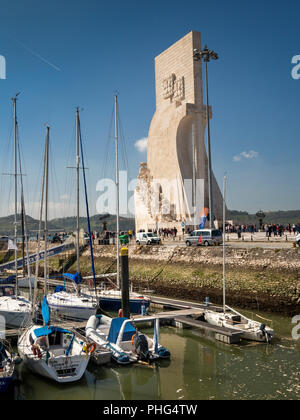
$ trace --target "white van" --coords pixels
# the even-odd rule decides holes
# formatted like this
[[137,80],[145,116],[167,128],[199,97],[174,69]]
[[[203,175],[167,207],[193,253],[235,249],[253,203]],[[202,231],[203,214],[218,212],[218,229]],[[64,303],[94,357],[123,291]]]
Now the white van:
[[157,245],[161,244],[161,239],[153,233],[151,232],[138,232],[136,235],[136,243],[139,245]]

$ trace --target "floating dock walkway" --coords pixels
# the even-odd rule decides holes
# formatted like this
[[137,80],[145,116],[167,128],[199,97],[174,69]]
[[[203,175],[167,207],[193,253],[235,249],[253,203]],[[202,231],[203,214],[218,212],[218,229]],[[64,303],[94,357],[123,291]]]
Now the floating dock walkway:
[[[173,315],[173,325],[179,328],[190,327],[194,328],[200,331],[204,337],[228,344],[239,344],[241,341],[242,333],[232,329],[218,326],[214,326],[206,322],[195,319],[191,316],[196,316],[200,317],[208,307],[204,304],[173,299],[154,296],[151,296],[151,305],[155,307],[159,307],[163,309],[178,309],[170,313]],[[209,309],[216,312],[222,312],[223,310],[220,306],[210,305]]]

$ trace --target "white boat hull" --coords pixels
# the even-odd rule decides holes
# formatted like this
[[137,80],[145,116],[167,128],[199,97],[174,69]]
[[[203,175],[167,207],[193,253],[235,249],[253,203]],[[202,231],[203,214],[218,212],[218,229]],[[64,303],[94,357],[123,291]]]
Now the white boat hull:
[[[40,358],[38,354],[34,355],[33,352],[32,339],[35,330],[40,328],[40,326],[32,326],[23,333],[18,342],[18,351],[26,366],[34,373],[58,383],[67,383],[79,381],[85,373],[89,361],[90,355],[84,352],[84,344],[75,338],[72,349],[67,356],[66,352],[67,347],[55,346],[55,348],[49,347],[48,351],[42,350],[39,346]],[[38,344],[37,339],[33,343]],[[47,359],[47,351],[49,355]]]
[[65,292],[60,292],[48,295],[47,300],[49,306],[52,313],[55,313],[59,316],[70,319],[80,321],[87,321],[90,317],[96,313],[97,308],[97,304],[96,300],[89,296],[82,295],[80,296],[73,294]]
[[260,328],[261,324],[255,321],[249,320],[246,318],[244,319],[248,321],[248,323],[236,323],[230,322],[230,317],[236,315],[230,314],[225,316],[224,313],[220,313],[207,310],[205,312],[205,320],[210,324],[216,326],[227,328],[241,333],[241,338],[245,340],[251,341],[262,342],[267,342],[271,341],[274,336],[274,331],[266,326],[265,332]]
[[18,300],[12,297],[0,297],[0,316],[4,317],[5,321],[6,327],[14,328],[25,327],[30,322],[31,318],[31,303],[24,298],[20,297]]
[[[66,371],[65,376],[57,376],[57,370],[47,364],[45,360],[34,360],[28,357],[20,352],[20,356],[22,357],[24,362],[29,369],[34,373],[58,383],[67,383],[79,381],[85,373],[88,364],[88,360],[84,363],[79,359],[77,363],[73,360],[66,364],[65,357],[57,361],[59,367],[60,365],[62,370]],[[76,368],[76,375],[71,375],[67,373],[71,371]]]

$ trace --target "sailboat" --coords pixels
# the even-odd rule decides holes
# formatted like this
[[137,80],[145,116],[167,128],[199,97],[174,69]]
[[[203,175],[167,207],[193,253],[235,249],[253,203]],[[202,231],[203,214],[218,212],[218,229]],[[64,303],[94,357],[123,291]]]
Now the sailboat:
[[98,302],[97,297],[87,293],[83,293],[81,288],[82,278],[80,271],[80,227],[79,223],[80,207],[80,165],[81,161],[80,154],[80,144],[82,147],[79,112],[77,107],[76,114],[76,150],[77,156],[76,160],[77,202],[77,217],[76,242],[77,264],[77,271],[74,275],[69,273],[63,274],[64,278],[71,281],[75,291],[67,291],[65,287],[60,287],[56,288],[54,293],[48,295],[47,299],[50,309],[58,315],[71,319],[82,321],[86,321],[95,313],[98,306]]
[[0,394],[5,392],[8,388],[12,382],[14,374],[15,368],[15,364],[11,353],[10,350],[3,340],[0,337]]
[[207,309],[205,310],[204,317],[206,322],[213,325],[232,329],[242,333],[241,338],[247,340],[261,342],[270,342],[274,336],[274,330],[259,322],[249,319],[235,310],[226,305],[226,266],[225,261],[226,253],[225,249],[226,241],[225,229],[226,219],[225,215],[226,213],[226,176],[224,176],[223,210],[223,311],[217,312]]
[[[170,353],[167,349],[159,344],[159,318],[155,316],[129,319],[121,317],[117,318],[111,318],[104,315],[94,315],[89,320],[86,327],[86,337],[99,346],[111,351],[113,360],[122,365],[126,365],[140,361],[147,362],[151,362],[160,359],[170,359]],[[145,322],[154,322],[154,334],[153,339],[138,331],[136,325]]]
[[17,238],[17,222],[18,200],[18,177],[22,175],[18,173],[18,155],[19,147],[18,136],[17,113],[16,105],[17,101],[17,97],[12,98],[14,110],[14,151],[15,171],[14,175],[15,183],[15,217],[14,224],[15,232],[13,248],[15,255],[15,280],[14,295],[8,296],[0,296],[0,316],[5,317],[6,326],[14,328],[15,327],[25,326],[31,318],[31,304],[29,300],[21,296],[19,292],[18,275],[18,265],[17,261],[18,257]]
[[[47,300],[48,288],[48,268],[47,245],[47,240],[45,240],[44,277],[44,296],[42,306],[43,326],[33,324],[25,330],[18,340],[18,351],[24,362],[32,371],[44,377],[59,383],[75,382],[81,379],[85,372],[90,358],[90,352],[86,343],[77,337],[76,333],[51,324],[50,319],[50,311]],[[45,154],[45,183],[42,188],[45,192],[45,239],[48,235],[48,184],[49,162],[49,127],[47,127],[47,132]]]
[[[117,227],[116,236],[117,253],[116,257],[117,261],[117,282],[116,289],[108,289],[100,291],[100,305],[103,310],[110,311],[118,311],[122,305],[122,296],[120,282],[120,242],[119,238],[120,234],[120,217],[119,200],[120,196],[119,191],[119,137],[118,114],[118,96],[115,94],[114,116],[115,122],[115,148],[116,176],[115,180],[116,190],[116,223]],[[133,314],[137,314],[146,313],[150,305],[150,298],[141,294],[133,292],[130,292],[130,312]]]

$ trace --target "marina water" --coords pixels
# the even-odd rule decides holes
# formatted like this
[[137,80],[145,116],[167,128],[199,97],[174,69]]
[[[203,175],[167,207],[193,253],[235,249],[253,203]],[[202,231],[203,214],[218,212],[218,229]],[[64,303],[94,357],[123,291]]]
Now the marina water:
[[[272,320],[277,337],[272,344],[245,343],[232,346],[202,338],[200,331],[189,329],[176,329],[172,327],[162,327],[160,340],[163,345],[170,349],[172,356],[170,361],[162,361],[151,366],[137,365],[125,367],[114,364],[101,367],[90,364],[83,379],[78,383],[67,385],[58,385],[33,374],[21,365],[18,369],[19,380],[10,398],[30,400],[52,399],[121,400],[167,400],[260,399],[300,399],[299,371],[300,367],[300,340],[296,341],[292,339],[292,329],[296,326],[291,323],[291,318],[270,314],[259,314]],[[246,314],[251,317],[251,313]]]

